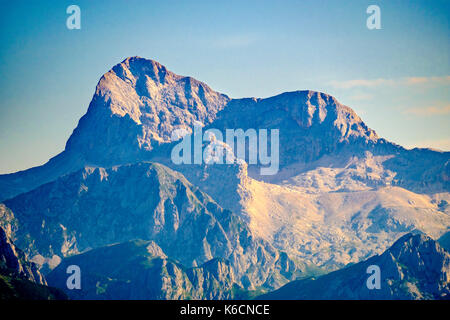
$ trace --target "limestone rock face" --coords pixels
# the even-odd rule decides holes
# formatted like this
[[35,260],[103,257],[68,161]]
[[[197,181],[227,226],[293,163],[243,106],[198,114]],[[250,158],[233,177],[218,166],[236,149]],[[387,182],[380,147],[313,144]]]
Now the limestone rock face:
[[333,97],[323,93],[311,91],[298,91],[284,93],[270,98],[262,99],[234,99],[217,115],[217,119],[211,126],[220,129],[230,128],[255,129],[280,129],[280,165],[285,166],[294,162],[309,162],[317,159],[322,155],[335,152],[344,145],[351,144],[359,146],[377,143],[380,138],[372,129],[368,128],[358,115],[351,109],[341,104]]
[[207,85],[190,77],[184,77],[175,74],[157,62],[137,57],[131,57],[116,65],[100,79],[93,98],[86,115],[81,118],[79,124],[66,144],[66,151],[70,152],[81,153],[88,163],[103,165],[115,164],[125,161],[132,161],[144,156],[145,152],[150,150],[162,143],[170,142],[172,131],[176,129],[184,129],[189,130],[195,123],[206,124],[213,121],[217,112],[223,108],[230,99],[225,95],[215,92]]
[[[231,100],[224,109],[217,114],[216,120],[209,126],[223,131],[228,128],[255,129],[279,129],[279,145],[280,173],[273,176],[260,176],[254,167],[260,168],[260,164],[249,166],[250,176],[270,182],[280,183],[285,180],[322,167],[350,169],[347,175],[352,181],[361,182],[369,187],[391,185],[397,185],[417,192],[448,192],[450,188],[449,172],[450,168],[450,152],[442,152],[426,149],[407,150],[378,136],[374,130],[370,129],[352,109],[342,104],[335,98],[324,93],[311,91],[294,91],[263,99],[251,98]],[[339,179],[348,172],[345,170],[333,179]],[[355,172],[357,167],[365,167],[363,172]],[[356,158],[359,163],[355,163]]]
[[[229,129],[280,129],[280,173],[274,176],[258,176],[258,165],[251,165],[248,172],[251,177],[278,183],[324,166],[328,168],[346,168],[355,164],[355,157],[365,163],[356,164],[357,168],[365,168],[377,174],[369,174],[347,170],[332,179],[342,180],[341,174],[350,178],[351,182],[358,182],[370,187],[388,185],[396,185],[418,192],[448,192],[450,188],[450,174],[449,153],[423,149],[407,150],[380,137],[350,108],[339,103],[336,98],[320,92],[308,91],[289,92],[265,99],[252,98],[232,99],[223,94],[214,91],[205,84],[192,78],[177,75],[155,61],[131,56],[115,66],[100,79],[87,112],[81,119],[67,143],[64,151],[44,165],[13,174],[0,175],[0,200],[4,200],[53,180],[62,175],[79,170],[87,165],[106,167],[157,158],[164,162],[170,158],[171,133],[176,129],[183,129],[191,133],[194,124],[222,130]],[[370,157],[378,158],[372,166]]]
[[[148,163],[139,163],[109,168],[88,168],[62,177],[51,183],[46,184],[32,191],[4,202],[10,210],[4,210],[3,220],[15,221],[18,226],[14,235],[23,249],[37,261],[51,261],[94,248],[135,239],[154,240],[169,257],[178,261],[188,267],[201,265],[214,258],[222,258],[230,261],[239,282],[244,281],[244,287],[253,287],[261,285],[281,272],[277,264],[281,253],[268,243],[253,236],[243,220],[237,215],[228,210],[224,210],[207,195],[187,181],[183,175],[160,164]],[[295,278],[297,272],[301,272],[300,268],[294,269],[285,274],[286,279],[268,283],[270,287],[276,286],[289,279]]]
[[130,57],[115,66],[101,77],[86,114],[80,120],[66,144],[65,150],[44,165],[12,174],[0,175],[0,201],[13,197],[20,193],[28,191],[42,184],[52,181],[62,175],[76,171],[87,165],[110,166],[147,159],[155,148],[170,142],[172,130],[185,129],[190,132],[194,124],[204,125],[213,121],[217,112],[225,106],[230,98],[223,94],[213,91],[208,85],[190,77],[180,76],[170,71],[164,66],[155,61],[138,57]]
[[[409,232],[422,232],[437,239],[450,229],[450,153],[424,149],[407,150],[380,137],[351,109],[325,93],[310,91],[289,92],[265,99],[253,98],[233,99],[214,91],[205,84],[192,78],[177,75],[155,61],[132,56],[124,60],[101,77],[87,111],[68,140],[64,151],[41,166],[0,177],[0,223],[9,237],[47,273],[70,255],[136,239],[154,242],[166,254],[165,263],[171,259],[188,269],[204,266],[215,259],[224,259],[232,269],[234,282],[245,290],[261,286],[273,289],[298,276],[304,276],[307,263],[332,271],[383,252],[399,237]],[[256,129],[279,129],[279,172],[272,176],[260,176],[261,163],[249,164],[244,161],[227,164],[174,164],[170,155],[176,142],[171,139],[173,130],[181,129],[190,134],[197,125],[205,129]],[[205,280],[201,286],[205,296],[219,297]],[[207,149],[214,143],[202,140],[202,146]],[[163,290],[168,297],[182,297]],[[202,273],[199,279],[212,277]],[[160,256],[156,247],[153,255]],[[228,268],[220,263],[217,268]]]

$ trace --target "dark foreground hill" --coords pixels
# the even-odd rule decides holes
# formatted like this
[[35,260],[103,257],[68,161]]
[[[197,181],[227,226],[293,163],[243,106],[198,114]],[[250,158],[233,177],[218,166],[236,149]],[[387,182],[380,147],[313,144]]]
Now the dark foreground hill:
[[[134,240],[127,242],[95,249],[82,254],[64,259],[61,264],[48,275],[48,281],[53,286],[65,289],[66,294],[72,299],[129,299],[136,300],[149,299],[153,300],[180,299],[229,299],[237,297],[244,290],[236,283],[237,279],[229,262],[221,259],[213,259],[198,267],[188,268],[167,257],[158,245],[152,241]],[[67,277],[66,270],[69,265],[76,265],[80,267],[82,273],[81,282],[81,289],[68,290],[65,285]]]
[[[417,234],[407,234],[401,238],[380,256],[375,256],[367,260],[320,277],[316,279],[309,279],[294,281],[273,292],[260,296],[261,299],[279,299],[286,300],[309,299],[321,299],[370,300],[375,299],[392,300],[400,299],[404,300],[417,299],[450,299],[450,254],[435,241],[425,235]],[[381,289],[368,289],[366,282],[370,276],[367,272],[367,268],[373,265],[379,266],[381,273]]]

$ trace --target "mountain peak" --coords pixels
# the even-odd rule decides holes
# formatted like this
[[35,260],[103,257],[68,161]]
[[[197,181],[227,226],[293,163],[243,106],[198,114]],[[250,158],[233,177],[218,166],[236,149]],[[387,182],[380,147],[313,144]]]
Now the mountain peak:
[[422,256],[424,257],[428,255],[437,253],[442,254],[446,250],[440,246],[439,243],[428,236],[422,233],[408,233],[397,240],[391,247],[388,251],[390,254],[398,260],[416,260],[416,258]]
[[109,72],[111,72],[125,81],[128,79],[144,76],[149,76],[153,81],[165,83],[164,82],[167,76],[174,79],[184,78],[181,76],[179,76],[169,71],[165,66],[154,60],[144,58],[136,56],[126,58],[120,63],[114,66]]
[[212,90],[209,86],[191,77],[177,75],[156,61],[139,57],[129,57],[116,65],[101,78],[87,112],[80,120],[79,124],[66,144],[66,151],[74,151],[81,154],[90,163],[112,164],[135,159],[144,152],[152,150],[154,146],[163,143],[170,142],[171,134],[176,128],[189,129],[197,122],[207,124],[213,121],[217,112],[225,106],[230,99],[225,95]]
[[[397,172],[396,181],[411,188],[425,188],[429,190],[431,184],[437,190],[449,190],[448,154],[420,149],[407,151],[377,136],[374,130],[370,129],[352,109],[340,103],[333,96],[320,92],[309,90],[286,92],[266,99],[256,98],[234,99],[213,90],[207,85],[191,77],[177,75],[155,60],[134,56],[123,60],[102,76],[97,86],[87,112],[81,119],[67,142],[65,151],[48,162],[48,166],[39,167],[14,175],[0,176],[0,199],[8,198],[52,180],[63,174],[77,170],[85,165],[108,166],[152,159],[155,153],[149,154],[160,146],[170,142],[172,132],[178,128],[191,132],[194,125],[199,123],[215,129],[280,129],[280,169],[311,163],[324,157],[340,154],[344,157],[365,156],[366,151],[383,156],[392,156],[385,162],[391,172]],[[410,166],[416,168],[412,176]]]

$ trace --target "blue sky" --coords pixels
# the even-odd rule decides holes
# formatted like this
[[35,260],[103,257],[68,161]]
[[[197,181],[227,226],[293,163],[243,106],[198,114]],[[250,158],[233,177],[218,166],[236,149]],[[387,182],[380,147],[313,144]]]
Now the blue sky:
[[[65,143],[81,116],[85,113],[99,78],[113,66],[127,57],[136,55],[157,60],[176,73],[191,76],[205,82],[214,89],[235,98],[254,96],[267,97],[286,91],[305,89],[317,90],[334,95],[338,100],[354,109],[379,135],[407,147],[427,146],[450,150],[450,106],[449,23],[450,1],[343,0],[265,1],[74,1],[1,1],[0,26],[0,173],[12,172],[41,164],[64,149]],[[81,30],[66,29],[66,7],[76,3],[81,9]],[[381,7],[381,30],[370,30],[366,28],[367,8],[371,3]]]

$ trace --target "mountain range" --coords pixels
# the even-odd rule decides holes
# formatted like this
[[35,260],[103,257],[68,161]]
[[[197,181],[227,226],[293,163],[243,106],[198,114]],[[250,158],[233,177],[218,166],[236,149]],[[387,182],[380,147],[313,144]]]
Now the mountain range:
[[[271,299],[294,300],[310,299],[381,300],[450,299],[450,254],[435,241],[427,236],[420,234],[407,234],[397,241],[381,255],[372,257],[367,260],[320,277],[294,281],[275,291],[259,297],[263,299]],[[368,277],[366,271],[373,264],[380,268],[381,278],[380,289],[371,289],[365,284]]]
[[[322,277],[341,276],[340,272],[373,256],[381,255],[406,233],[422,233],[434,239],[444,239],[450,228],[450,153],[428,149],[406,149],[378,136],[353,110],[328,94],[311,91],[294,91],[263,99],[255,98],[233,99],[190,77],[177,75],[156,61],[131,56],[115,66],[100,79],[89,107],[68,140],[64,151],[41,166],[0,176],[0,226],[9,231],[9,237],[55,286],[64,289],[64,267],[69,263],[79,264],[89,274],[86,292],[65,292],[70,298],[205,299],[229,299],[274,290],[291,281],[299,281],[306,292],[313,292],[306,279],[334,271]],[[260,174],[261,165],[238,161],[228,164],[173,164],[170,151],[177,142],[171,140],[171,133],[178,128],[192,134],[195,125],[208,129],[279,129],[279,173],[266,177]],[[426,291],[418,284],[420,294],[386,294],[381,298],[438,298],[436,291]],[[135,288],[126,283],[136,283],[135,275],[126,272],[133,264],[148,281]],[[118,268],[100,263],[98,257],[124,263]],[[330,290],[331,295],[323,298],[346,297]],[[439,256],[442,252],[436,249],[429,254]]]

